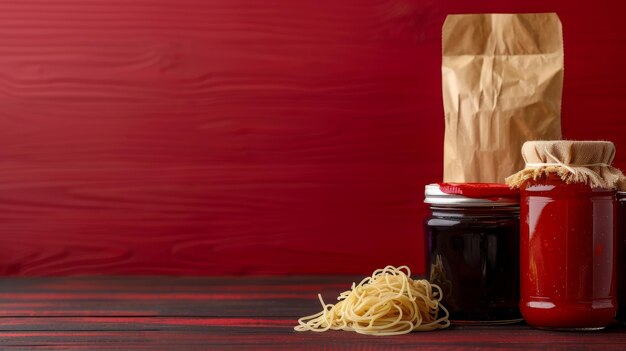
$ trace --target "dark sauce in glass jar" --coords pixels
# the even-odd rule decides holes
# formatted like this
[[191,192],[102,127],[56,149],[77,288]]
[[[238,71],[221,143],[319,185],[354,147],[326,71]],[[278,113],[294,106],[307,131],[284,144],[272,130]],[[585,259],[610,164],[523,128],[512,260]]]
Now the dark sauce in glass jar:
[[431,215],[425,220],[425,236],[427,248],[427,272],[432,283],[440,286],[443,291],[443,305],[450,311],[450,321],[459,324],[507,324],[521,321],[521,315],[519,311],[519,193],[503,185],[469,184],[431,184],[426,187],[426,203],[430,204]]
[[617,315],[617,319],[622,322],[626,322],[626,192],[617,192],[617,241],[618,261],[617,265],[618,277],[618,304],[619,306]]

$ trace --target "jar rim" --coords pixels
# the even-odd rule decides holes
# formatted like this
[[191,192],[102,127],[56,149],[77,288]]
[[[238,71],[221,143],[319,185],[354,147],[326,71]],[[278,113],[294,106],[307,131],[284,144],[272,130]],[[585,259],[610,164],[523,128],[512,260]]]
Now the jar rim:
[[502,184],[484,183],[433,183],[425,186],[425,198],[424,203],[439,206],[462,207],[489,207],[512,206],[519,206],[519,190],[510,188],[506,185]]

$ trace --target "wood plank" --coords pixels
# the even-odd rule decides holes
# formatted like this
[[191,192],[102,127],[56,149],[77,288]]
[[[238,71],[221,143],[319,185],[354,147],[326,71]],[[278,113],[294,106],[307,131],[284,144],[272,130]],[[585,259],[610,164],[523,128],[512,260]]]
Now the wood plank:
[[[37,278],[0,278],[0,350],[64,350],[83,349],[106,350],[168,350],[173,349],[196,350],[218,349],[229,350],[251,349],[256,350],[399,350],[415,349],[452,351],[472,349],[493,350],[623,350],[626,345],[626,327],[617,325],[601,332],[552,332],[535,329],[523,324],[488,327],[456,326],[443,330],[390,337],[367,336],[349,332],[332,331],[326,333],[298,332],[292,331],[298,317],[320,310],[315,294],[320,290],[329,301],[356,280],[354,276],[313,276],[224,278],[194,277],[96,277]],[[282,294],[301,294],[300,298],[285,298]]]
[[293,319],[272,319],[166,318],[27,318],[17,322],[6,323],[0,317],[0,346],[44,346],[76,346],[103,343],[110,345],[130,345],[146,347],[189,346],[208,346],[212,348],[227,349],[248,348],[257,350],[282,349],[359,349],[365,345],[371,350],[387,348],[398,349],[417,348],[449,350],[477,347],[492,349],[518,349],[522,347],[532,350],[547,349],[576,349],[593,350],[622,349],[626,343],[626,331],[621,328],[614,328],[601,333],[575,333],[542,331],[523,325],[492,327],[453,327],[446,330],[389,337],[366,336],[348,332],[334,331],[323,333],[293,332]]
[[329,300],[335,299],[341,291],[349,289],[352,282],[358,282],[362,277],[339,276],[319,277],[313,276],[305,277],[243,278],[227,277],[221,278],[199,277],[77,277],[69,279],[49,278],[10,278],[0,279],[0,316],[10,317],[29,316],[203,316],[222,317],[245,316],[289,316],[294,317],[310,314],[320,308],[316,293],[321,293]]
[[145,274],[205,275],[222,274],[366,274],[386,264],[408,264],[417,272],[424,272],[421,232],[423,185],[441,179],[443,124],[440,65],[441,25],[447,13],[558,11],[564,25],[566,70],[563,109],[564,137],[615,140],[618,166],[626,167],[625,120],[622,113],[625,93],[626,70],[621,69],[625,55],[624,2],[541,1],[389,0],[296,1],[220,0],[19,0],[0,3],[0,275]]

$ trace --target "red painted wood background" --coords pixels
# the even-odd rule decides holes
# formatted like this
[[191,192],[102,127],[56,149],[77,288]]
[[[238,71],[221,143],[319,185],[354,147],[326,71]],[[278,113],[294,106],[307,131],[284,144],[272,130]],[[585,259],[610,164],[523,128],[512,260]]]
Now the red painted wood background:
[[422,270],[423,185],[441,179],[443,127],[440,74],[441,26],[447,13],[504,12],[557,12],[563,21],[566,64],[562,127],[566,138],[614,140],[618,148],[617,165],[626,169],[625,113],[626,97],[626,29],[621,1],[556,1],[310,0],[276,1],[240,0],[22,0],[0,2],[0,275],[127,274],[199,274],[368,273],[377,266],[407,263],[418,272]]

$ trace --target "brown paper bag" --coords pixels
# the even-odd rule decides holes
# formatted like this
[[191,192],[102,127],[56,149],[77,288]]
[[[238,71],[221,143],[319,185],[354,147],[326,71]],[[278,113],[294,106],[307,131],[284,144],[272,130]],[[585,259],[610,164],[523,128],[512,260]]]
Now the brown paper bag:
[[444,182],[471,182],[504,183],[504,179],[524,167],[520,149],[526,140],[552,140],[561,138],[560,116],[563,74],[563,54],[561,22],[555,13],[535,14],[502,14],[448,15],[443,27],[442,85],[445,116],[444,166]]

